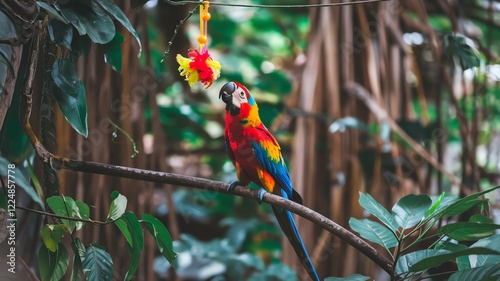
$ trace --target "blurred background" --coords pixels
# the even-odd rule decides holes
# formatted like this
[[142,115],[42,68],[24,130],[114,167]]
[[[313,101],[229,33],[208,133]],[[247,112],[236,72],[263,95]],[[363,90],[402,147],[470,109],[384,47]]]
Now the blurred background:
[[[270,8],[211,6],[208,28],[210,54],[222,65],[221,76],[207,91],[198,84],[190,88],[179,74],[175,56],[197,47],[198,10],[184,24],[178,25],[196,5],[172,5],[160,0],[138,1],[118,0],[118,4],[130,20],[142,42],[142,55],[138,59],[139,45],[125,28],[116,26],[124,40],[114,45],[92,44],[77,61],[76,69],[85,86],[88,116],[88,137],[84,138],[69,125],[57,107],[44,113],[43,100],[35,101],[33,116],[46,116],[31,122],[37,135],[52,133],[44,138],[52,151],[69,158],[176,173],[228,182],[236,179],[234,167],[226,156],[223,139],[224,103],[218,99],[219,88],[228,81],[238,81],[247,86],[259,105],[261,119],[279,141],[296,189],[302,194],[304,204],[347,228],[349,217],[362,218],[368,216],[358,204],[359,192],[367,192],[389,209],[399,198],[410,193],[438,194],[445,191],[465,195],[500,183],[500,49],[500,0],[436,0],[386,1],[337,7]],[[81,172],[43,170],[19,124],[16,111],[7,116],[0,135],[2,156],[28,171],[28,161],[34,165],[33,173],[43,186],[51,185],[62,193],[91,205],[91,218],[104,220],[111,200],[110,193],[115,189],[128,198],[128,210],[137,214],[150,213],[163,221],[171,233],[178,256],[175,271],[158,252],[154,238],[146,236],[144,252],[135,280],[307,280],[307,276],[278,226],[269,206],[234,196],[176,186],[162,185]],[[374,263],[356,250],[309,221],[299,218],[298,227],[320,276],[343,276],[358,272],[381,281],[388,277]],[[88,226],[74,234],[86,244],[97,241],[105,246],[113,259],[116,279],[123,279],[128,261],[124,238],[114,225]],[[18,226],[19,254],[28,264],[36,265],[40,226],[44,220],[41,216],[20,212],[19,216],[31,223]],[[491,212],[499,223],[500,197],[498,191],[493,197]],[[237,4],[285,4],[275,0],[244,0]],[[108,123],[110,119],[130,135],[139,152],[134,154],[134,143]],[[335,2],[294,0],[286,2],[291,6]],[[18,198],[20,204],[31,205],[30,201]],[[169,54],[163,57],[170,41]]]

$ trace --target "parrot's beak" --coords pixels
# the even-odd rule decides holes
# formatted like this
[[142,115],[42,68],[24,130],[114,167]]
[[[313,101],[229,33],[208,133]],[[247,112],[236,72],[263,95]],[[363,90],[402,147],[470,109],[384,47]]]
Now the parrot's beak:
[[237,89],[237,85],[233,82],[227,82],[221,89],[219,93],[219,98],[221,98],[226,105],[226,111],[228,111],[231,115],[235,116],[239,114],[240,110],[239,106],[236,106],[233,102],[233,94],[236,90]]
[[236,90],[237,86],[234,82],[228,82],[222,87],[219,93],[219,99],[220,97],[223,101],[225,103],[228,105],[232,105],[232,95],[235,90]]

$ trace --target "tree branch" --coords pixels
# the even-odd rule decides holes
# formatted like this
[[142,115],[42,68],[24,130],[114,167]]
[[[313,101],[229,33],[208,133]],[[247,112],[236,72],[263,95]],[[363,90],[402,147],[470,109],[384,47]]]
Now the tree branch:
[[[35,150],[36,154],[42,161],[51,165],[55,168],[120,177],[151,182],[183,186],[207,190],[222,193],[227,193],[255,200],[257,200],[257,191],[242,186],[238,186],[231,192],[227,191],[228,184],[221,182],[195,177],[177,174],[120,166],[87,161],[80,161],[63,157],[50,153],[40,142],[34,133],[29,122],[29,118],[31,113],[32,93],[32,87],[37,66],[38,58],[37,53],[40,46],[40,35],[37,31],[31,46],[32,53],[29,58],[29,68],[21,94],[20,115],[21,122],[26,133]],[[393,270],[393,263],[365,241],[346,229],[322,215],[304,206],[278,196],[268,193],[263,196],[263,202],[265,202],[286,209],[298,215],[315,223],[352,246],[361,252],[372,260],[385,271],[390,274]]]
[[106,222],[100,221],[98,221],[90,219],[80,219],[82,218],[63,216],[52,213],[42,211],[28,208],[22,206],[16,205],[16,209],[24,210],[25,211],[38,214],[47,216],[60,219],[64,219],[73,221],[84,222],[93,224],[98,225],[105,225],[110,224],[115,222],[115,220],[105,221]]

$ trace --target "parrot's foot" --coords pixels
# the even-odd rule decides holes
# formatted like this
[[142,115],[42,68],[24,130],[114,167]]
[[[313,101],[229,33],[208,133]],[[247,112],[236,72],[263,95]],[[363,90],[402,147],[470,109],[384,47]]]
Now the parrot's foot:
[[261,187],[258,191],[258,195],[257,197],[259,204],[261,204],[264,196],[267,192],[264,188]]
[[227,188],[227,191],[232,191],[235,187],[239,185],[240,186],[245,186],[245,183],[241,181],[237,180],[232,182],[231,182]]

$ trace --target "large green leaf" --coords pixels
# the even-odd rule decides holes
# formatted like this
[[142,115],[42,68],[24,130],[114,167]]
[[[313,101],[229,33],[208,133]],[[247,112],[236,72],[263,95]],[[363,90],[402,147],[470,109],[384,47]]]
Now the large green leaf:
[[54,19],[50,19],[48,24],[48,28],[50,39],[55,43],[63,46],[67,48],[67,49],[71,49],[71,44],[73,36],[73,26]]
[[154,237],[159,249],[160,253],[167,259],[170,264],[172,264],[177,254],[173,250],[173,245],[171,236],[164,224],[155,217],[148,214],[142,214],[142,221],[146,228]]
[[137,33],[128,19],[121,9],[111,0],[92,0],[98,3],[101,7],[114,17],[134,36],[139,46],[139,53],[138,55],[139,57],[142,50],[142,46],[141,42]]
[[85,280],[85,274],[83,270],[83,265],[82,263],[84,259],[86,250],[79,238],[74,238],[71,244],[73,251],[74,255],[71,275],[70,278],[71,281],[76,281]]
[[459,62],[463,70],[465,70],[474,67],[479,67],[480,63],[479,53],[478,52],[473,45],[473,41],[463,35],[449,34],[444,37],[445,46],[450,55],[456,58]]
[[422,220],[427,210],[430,208],[432,201],[429,196],[425,195],[420,195],[410,194],[400,199],[393,207],[392,210],[396,221],[402,229],[407,229],[412,227]]
[[[54,196],[46,199],[47,204],[50,208],[56,215],[74,218],[83,219],[89,219],[89,207],[84,203],[79,201],[75,202],[73,198],[66,196]],[[62,220],[63,224],[67,226],[69,231],[71,232],[75,229],[78,230],[82,228],[85,222],[63,219]]]
[[479,267],[459,271],[451,275],[448,281],[463,281],[467,280],[480,281],[498,281],[500,278],[500,262],[495,264],[491,264]]
[[42,228],[41,231],[41,237],[45,245],[50,251],[55,252],[60,244],[65,231],[65,229],[64,225],[45,224]]
[[[483,247],[500,252],[500,234],[495,235],[478,241],[471,246],[471,248],[478,247]],[[470,258],[471,265],[473,265],[473,267],[483,266],[484,265],[500,263],[500,256],[496,255],[478,255],[474,259]],[[475,262],[472,261],[475,260]]]
[[41,8],[46,11],[48,15],[49,15],[53,18],[58,20],[64,23],[68,23],[68,21],[54,8],[48,4],[44,2],[40,1],[36,1],[36,4]]
[[479,239],[487,237],[492,235],[496,229],[500,229],[500,225],[492,223],[465,222],[458,222],[443,226],[438,230],[438,234],[444,234],[455,240],[460,241],[475,241]]
[[117,224],[125,237],[130,236],[131,242],[131,246],[127,237],[128,246],[130,257],[130,261],[128,269],[125,278],[127,281],[132,279],[139,265],[140,259],[144,245],[144,237],[143,233],[142,228],[137,218],[134,213],[130,212],[126,212],[118,221],[123,221],[126,225],[126,232],[124,232],[120,224],[123,226],[122,222]]
[[446,250],[436,249],[426,249],[424,250],[420,250],[406,254],[400,257],[397,261],[396,268],[395,270],[396,274],[400,276],[406,274],[411,275],[410,271],[410,267],[414,265],[420,261],[427,258],[435,256],[439,254],[445,254],[450,252]]
[[439,266],[444,263],[448,261],[456,259],[457,257],[469,255],[500,255],[500,251],[495,251],[488,248],[480,247],[472,247],[467,249],[444,254],[436,255],[421,260],[415,264],[409,267],[411,272],[417,272]]
[[396,232],[398,228],[398,224],[391,213],[390,213],[380,204],[372,197],[368,194],[362,193],[360,192],[359,202],[362,207],[376,217],[394,232]]
[[390,252],[389,249],[395,247],[398,243],[398,242],[395,236],[390,230],[378,223],[366,219],[360,220],[353,218],[349,219],[349,224],[352,229],[360,234],[361,236],[370,241],[381,245]]
[[74,129],[86,138],[88,134],[87,117],[87,109],[85,89],[83,83],[78,76],[71,62],[67,59],[63,58],[54,62],[52,70],[52,76],[56,85],[58,86],[59,90],[55,92],[55,97],[65,117]]
[[104,46],[105,58],[105,62],[111,65],[114,71],[121,72],[122,62],[122,50],[121,46],[124,41],[124,38],[122,34],[118,32],[116,32],[114,38],[108,43]]
[[323,281],[365,281],[370,279],[370,277],[365,276],[358,274],[354,274],[346,277],[331,277],[325,278],[325,280]]
[[56,251],[54,252],[51,251],[43,245],[39,248],[38,259],[41,281],[57,281],[61,280],[67,270],[69,263],[69,258],[68,253],[66,249],[63,244],[60,244]]
[[421,225],[425,224],[432,220],[436,221],[441,218],[451,216],[458,215],[464,212],[472,207],[476,205],[484,202],[484,200],[476,199],[483,195],[493,191],[500,188],[500,186],[496,186],[496,187],[476,193],[470,195],[455,201],[456,200],[450,200],[451,204],[448,204],[442,207],[438,207],[436,211],[432,214],[426,217],[421,223]]
[[94,43],[103,44],[110,42],[113,38],[116,30],[113,22],[109,16],[104,13],[100,7],[92,2],[84,3],[75,1],[67,5],[61,7],[61,11],[64,16],[77,30],[80,35],[88,35],[89,37]]
[[94,243],[87,248],[84,259],[82,262],[86,278],[87,281],[102,281],[113,280],[113,273],[114,269],[113,262],[111,257],[101,246]]
[[127,226],[127,224],[126,220],[120,219],[114,221],[115,225],[117,226],[124,236],[125,237],[129,247],[130,249],[133,245],[132,235]]
[[[14,181],[16,185],[22,188],[29,196],[34,202],[38,203],[43,210],[45,210],[45,205],[37,194],[35,190],[24,176],[19,168],[14,168],[13,170],[9,170],[8,167],[12,167],[13,164],[6,159],[0,156],[0,176],[3,176],[11,180],[13,175],[15,177]],[[12,182],[7,183],[10,185]],[[10,172],[8,171],[13,171],[14,173]],[[12,176],[9,178],[9,174]]]
[[460,199],[458,196],[450,194],[446,192],[443,192],[436,200],[432,206],[427,210],[425,214],[425,218],[427,218],[432,217],[435,213],[440,211],[454,203]]
[[125,212],[127,205],[127,198],[116,191],[113,191],[111,195],[113,199],[112,203],[111,201],[109,212],[106,220],[109,221],[113,221],[119,219]]
[[[445,241],[441,240],[435,247],[437,249],[443,250],[447,250],[451,252],[455,252],[464,250],[468,248],[466,245],[460,244],[456,244],[456,241]],[[457,257],[456,261],[458,269],[461,270],[467,269],[472,267],[471,266],[469,260],[469,256],[459,256],[461,257]]]

